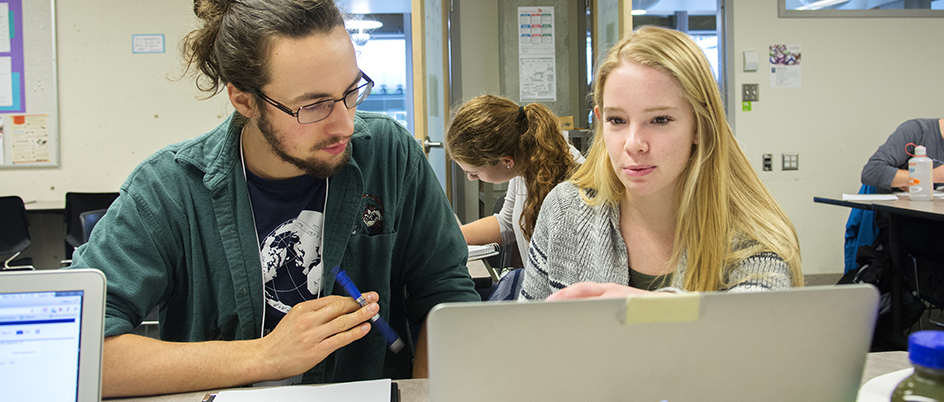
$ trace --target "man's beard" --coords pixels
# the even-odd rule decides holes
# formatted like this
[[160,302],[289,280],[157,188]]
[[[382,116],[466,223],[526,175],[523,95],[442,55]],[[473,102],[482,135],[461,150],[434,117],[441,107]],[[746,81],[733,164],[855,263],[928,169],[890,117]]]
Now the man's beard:
[[[313,157],[306,159],[295,158],[289,155],[285,150],[285,148],[276,135],[276,131],[268,119],[267,113],[264,110],[260,115],[257,125],[270,147],[271,151],[284,161],[289,163],[304,171],[308,175],[320,178],[327,178],[337,173],[349,162],[351,154],[349,145],[343,152],[340,159],[333,166],[328,162],[319,160]],[[327,141],[316,145],[311,150],[318,150],[330,145],[334,141]]]

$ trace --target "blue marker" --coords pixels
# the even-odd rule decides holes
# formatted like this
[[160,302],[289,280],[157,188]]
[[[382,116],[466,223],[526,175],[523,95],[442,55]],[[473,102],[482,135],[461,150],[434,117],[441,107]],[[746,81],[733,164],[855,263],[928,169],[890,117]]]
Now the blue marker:
[[[370,320],[382,334],[386,338],[389,349],[394,353],[398,353],[402,348],[404,344],[398,335],[378,313],[373,316]],[[330,270],[336,276],[336,281],[340,284],[346,293],[357,301],[360,306],[365,306],[369,303],[362,295],[345,271],[340,270],[339,264]]]

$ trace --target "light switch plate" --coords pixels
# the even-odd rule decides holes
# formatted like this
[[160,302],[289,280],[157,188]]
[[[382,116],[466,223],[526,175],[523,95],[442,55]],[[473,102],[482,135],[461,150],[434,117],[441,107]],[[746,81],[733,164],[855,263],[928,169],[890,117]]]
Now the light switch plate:
[[782,170],[786,171],[787,170],[798,170],[798,154],[794,153],[790,154],[784,153],[782,156]]
[[759,84],[742,84],[742,101],[756,102],[759,101]]

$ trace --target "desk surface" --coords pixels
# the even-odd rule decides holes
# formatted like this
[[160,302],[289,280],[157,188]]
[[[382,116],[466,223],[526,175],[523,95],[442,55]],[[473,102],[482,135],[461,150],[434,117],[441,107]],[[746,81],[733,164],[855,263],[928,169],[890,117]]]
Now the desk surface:
[[[907,352],[881,352],[879,353],[870,353],[867,358],[861,382],[863,384],[877,376],[911,367],[908,357]],[[404,402],[427,402],[429,398],[429,388],[427,379],[395,380],[400,390],[400,400]],[[148,397],[132,398],[110,399],[114,401],[135,402],[201,402],[207,391],[195,392]]]
[[899,197],[898,201],[872,201],[872,208],[873,210],[893,213],[926,219],[937,220],[944,220],[944,200],[936,197],[930,201],[912,201],[907,197]]
[[467,267],[471,277],[477,283],[488,280],[489,284],[492,280],[492,279],[488,269],[485,264],[483,260],[476,260],[467,262]]
[[899,195],[897,200],[893,201],[887,200],[857,200],[851,201],[826,197],[814,197],[814,202],[843,206],[854,208],[867,209],[936,220],[944,220],[944,199],[937,197],[930,201],[912,201],[907,195]]

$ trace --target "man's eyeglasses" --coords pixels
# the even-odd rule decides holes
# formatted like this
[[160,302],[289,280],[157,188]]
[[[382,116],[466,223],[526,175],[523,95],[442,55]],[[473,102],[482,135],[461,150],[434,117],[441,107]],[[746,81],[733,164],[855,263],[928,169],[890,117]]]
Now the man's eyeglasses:
[[260,91],[256,92],[261,96],[263,100],[282,111],[296,118],[300,124],[305,124],[314,123],[326,119],[331,113],[336,102],[343,102],[347,109],[352,109],[361,103],[369,96],[374,82],[365,74],[361,71],[361,83],[356,87],[344,93],[343,97],[339,99],[330,99],[324,100],[298,108],[298,110],[293,112],[290,108],[270,98]]

